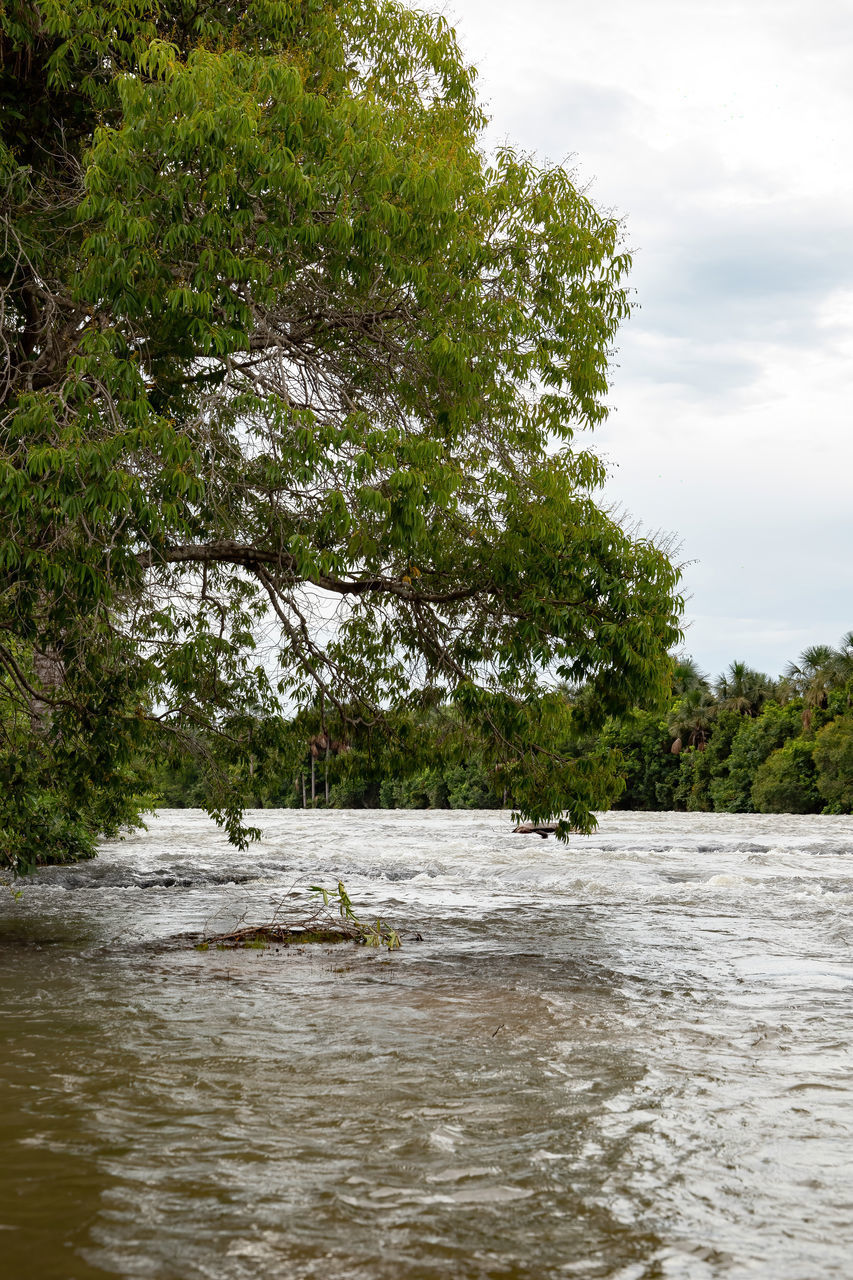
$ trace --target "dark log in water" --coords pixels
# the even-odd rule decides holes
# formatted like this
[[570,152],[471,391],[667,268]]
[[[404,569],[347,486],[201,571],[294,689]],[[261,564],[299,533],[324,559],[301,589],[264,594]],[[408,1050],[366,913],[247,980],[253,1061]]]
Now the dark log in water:
[[527,824],[521,824],[514,828],[514,833],[523,834],[536,834],[545,839],[548,835],[556,832],[558,827],[558,823],[542,824],[537,824],[529,823]]

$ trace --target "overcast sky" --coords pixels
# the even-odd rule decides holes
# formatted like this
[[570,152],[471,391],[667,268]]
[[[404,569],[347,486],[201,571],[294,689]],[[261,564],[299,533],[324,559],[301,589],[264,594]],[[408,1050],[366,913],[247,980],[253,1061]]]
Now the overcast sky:
[[451,0],[443,9],[480,76],[480,92],[492,116],[491,141],[509,141],[547,161],[569,163],[598,206],[624,218],[639,308],[622,333],[611,401],[616,411],[596,438],[612,469],[608,493],[651,529],[671,530],[680,540],[688,596],[686,647],[712,677],[737,658],[775,675],[810,642],[836,643],[853,625],[853,182],[850,139],[853,116],[853,4],[848,0],[596,0]]

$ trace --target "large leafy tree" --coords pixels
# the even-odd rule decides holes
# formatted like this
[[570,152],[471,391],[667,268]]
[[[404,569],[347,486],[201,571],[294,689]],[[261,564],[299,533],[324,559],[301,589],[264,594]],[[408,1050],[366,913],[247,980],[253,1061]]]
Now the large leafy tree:
[[[485,158],[473,79],[445,22],[389,0],[8,0],[0,6],[0,644],[4,846],[11,861],[124,819],[144,761],[189,741],[212,763],[218,739],[239,752],[243,725],[280,698],[323,700],[349,722],[371,723],[396,702],[453,698],[526,812],[537,819],[565,808],[580,829],[612,792],[613,769],[586,769],[562,749],[573,728],[565,700],[539,696],[551,680],[585,681],[595,693],[582,718],[599,718],[664,694],[678,619],[677,575],[660,547],[624,532],[595,501],[603,469],[575,434],[604,418],[608,353],[629,304],[617,224],[599,215],[562,169],[544,169],[509,151]],[[224,770],[218,812],[240,840],[239,807]]]
[[793,738],[771,753],[756,771],[751,789],[751,802],[756,811],[764,813],[815,813],[821,810],[822,800],[815,782],[815,765],[812,754],[812,744],[803,738]]
[[813,750],[813,758],[818,771],[817,789],[835,812],[853,812],[853,716],[843,714],[827,724],[817,733]]

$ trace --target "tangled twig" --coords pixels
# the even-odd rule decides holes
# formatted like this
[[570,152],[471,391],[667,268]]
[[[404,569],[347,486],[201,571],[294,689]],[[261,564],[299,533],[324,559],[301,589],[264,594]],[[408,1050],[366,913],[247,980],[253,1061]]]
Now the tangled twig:
[[289,945],[312,942],[331,943],[349,941],[363,945],[396,949],[402,945],[398,932],[378,917],[373,924],[365,924],[356,917],[343,882],[339,880],[336,889],[331,891],[319,886],[312,886],[312,891],[324,899],[309,915],[296,919],[279,918],[280,904],[270,922],[258,925],[242,925],[226,933],[207,935],[197,945],[198,949],[206,950],[213,946],[219,949],[235,949],[251,947],[264,948],[270,945]]

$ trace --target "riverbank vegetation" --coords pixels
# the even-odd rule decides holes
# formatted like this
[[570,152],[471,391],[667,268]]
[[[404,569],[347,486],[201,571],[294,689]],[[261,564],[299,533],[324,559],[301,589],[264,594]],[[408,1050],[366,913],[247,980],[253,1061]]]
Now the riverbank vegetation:
[[[810,647],[775,680],[737,661],[715,680],[708,680],[688,658],[674,661],[669,702],[665,712],[635,708],[609,719],[600,731],[579,734],[569,746],[579,770],[612,777],[612,808],[733,812],[853,813],[853,636],[850,632],[838,647]],[[389,718],[380,732],[340,741],[333,734],[344,731],[318,705],[290,721],[264,721],[255,725],[253,755],[230,775],[248,807],[498,808],[517,807],[516,798],[452,707],[444,706]],[[209,804],[203,767],[186,755],[159,771],[159,802],[178,807]],[[558,693],[573,714],[582,712],[590,691],[583,687]]]
[[[11,869],[90,853],[99,835],[136,820],[162,761],[191,759],[205,776],[198,795],[241,848],[252,834],[243,821],[244,777],[282,703],[311,710],[321,696],[343,742],[428,735],[463,739],[458,774],[441,774],[448,799],[480,787],[470,763],[536,821],[566,810],[570,827],[585,831],[614,792],[609,757],[577,754],[575,740],[636,705],[659,706],[667,693],[668,653],[679,641],[678,570],[658,541],[623,527],[599,502],[604,469],[582,434],[607,416],[608,362],[630,302],[621,225],[592,206],[564,168],[544,168],[508,147],[487,155],[475,80],[445,19],[391,0],[240,0],[221,6],[171,0],[6,0],[0,7],[0,862]],[[554,679],[586,687],[582,709],[548,692]],[[389,766],[377,786],[397,787]]]

